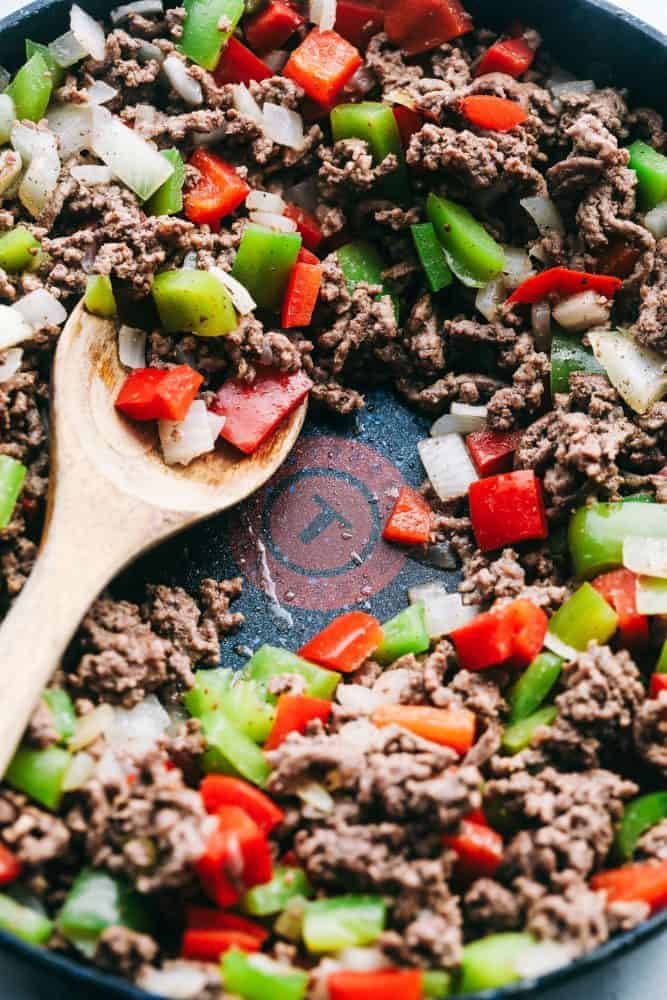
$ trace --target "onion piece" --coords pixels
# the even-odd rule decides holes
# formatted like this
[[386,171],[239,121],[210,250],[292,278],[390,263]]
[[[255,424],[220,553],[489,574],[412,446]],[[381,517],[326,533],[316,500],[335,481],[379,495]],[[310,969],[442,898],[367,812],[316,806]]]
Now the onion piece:
[[499,308],[507,298],[507,291],[505,282],[502,277],[495,277],[488,284],[478,290],[475,300],[475,307],[490,323],[496,320]]
[[297,112],[267,101],[263,106],[264,130],[267,137],[277,144],[296,150],[301,150],[305,142],[302,117]]
[[140,47],[137,51],[137,57],[140,62],[144,64],[153,61],[161,63],[165,62],[165,54],[159,47],[152,43],[147,41],[143,41]]
[[335,26],[337,5],[336,0],[311,0],[309,11],[309,20],[322,31],[332,30]]
[[252,190],[247,197],[245,203],[248,211],[260,211],[274,213],[279,215],[283,213],[286,207],[284,200],[277,194],[259,190]]
[[211,268],[209,272],[215,275],[229,293],[234,306],[241,315],[248,315],[256,309],[256,303],[245,286],[240,283],[237,279],[220,268]]
[[657,205],[647,213],[644,219],[644,225],[657,239],[661,239],[667,235],[667,199]]
[[439,498],[444,501],[466,494],[471,483],[479,479],[461,436],[455,432],[424,440],[418,443],[418,451],[430,482]]
[[125,20],[132,14],[146,15],[163,14],[164,8],[162,0],[134,0],[132,2],[119,6],[111,10],[110,15],[111,22],[115,26]]
[[543,975],[571,962],[573,957],[571,949],[556,941],[545,940],[521,951],[514,964],[515,972],[522,978],[533,978]]
[[596,85],[593,80],[588,79],[584,80],[568,80],[561,82],[552,82],[549,88],[554,96],[558,98],[567,93],[577,93],[588,94],[593,93],[596,89]]
[[97,79],[93,84],[86,88],[86,92],[90,103],[96,105],[101,105],[107,103],[115,98],[118,94],[118,90],[112,87],[105,82]]
[[16,119],[16,111],[14,103],[11,97],[7,94],[0,94],[0,144],[7,143],[10,138],[12,129]]
[[667,375],[664,370],[665,360],[657,352],[639,345],[626,331],[591,331],[588,336],[596,358],[604,368],[610,381],[624,400],[635,412],[643,414],[658,400],[667,395]]
[[105,703],[99,705],[88,714],[77,719],[74,733],[68,744],[70,750],[75,751],[83,749],[96,741],[99,737],[104,736],[113,723],[114,719],[114,710],[111,705]]
[[505,287],[509,290],[513,290],[517,288],[526,280],[535,274],[528,255],[524,249],[508,246],[504,246],[505,258],[502,274]]
[[60,174],[61,164],[54,139],[53,151],[48,155],[41,155],[33,159],[19,187],[19,199],[27,210],[36,218],[40,216],[48,204],[57,186]]
[[636,605],[638,614],[655,615],[667,615],[667,579],[642,576],[637,578],[636,587]]
[[550,198],[539,196],[534,196],[521,199],[520,204],[531,217],[541,235],[554,231],[562,233],[564,229],[562,217],[556,205]]
[[3,353],[0,363],[0,383],[5,382],[12,378],[20,368],[22,362],[23,352],[22,348],[11,348]]
[[75,791],[84,786],[93,776],[96,770],[96,761],[91,755],[84,751],[81,751],[73,756],[65,773],[62,786],[63,792]]
[[106,39],[102,25],[76,4],[73,4],[70,14],[70,26],[72,33],[86,53],[92,57],[95,61],[100,62],[104,61],[106,50]]
[[553,319],[562,327],[570,332],[583,332],[593,327],[605,325],[609,322],[611,310],[611,302],[591,289],[566,298],[555,306],[553,310]]
[[77,38],[71,30],[51,42],[48,47],[56,63],[62,68],[68,68],[83,59],[88,54],[86,49]]
[[119,331],[118,340],[118,351],[120,363],[124,366],[131,369],[138,369],[146,366],[146,353],[147,333],[141,329],[133,328],[127,325],[122,325]]
[[541,351],[548,351],[551,343],[552,336],[551,321],[552,317],[550,304],[546,300],[532,304],[531,309],[531,325],[537,349]]
[[0,155],[0,197],[4,195],[10,196],[14,194],[23,166],[21,157],[19,153],[12,149],[5,149]]
[[425,610],[426,629],[430,638],[438,638],[449,634],[456,629],[465,625],[479,614],[479,609],[472,605],[464,605],[460,594],[447,592],[443,584],[437,583],[418,585],[408,590],[410,604],[423,602]]
[[262,111],[245,84],[232,84],[233,102],[234,106],[238,112],[256,122],[264,132],[265,124],[265,120]]
[[623,541],[623,565],[637,574],[643,576],[667,579],[667,539],[651,537],[634,537],[630,536]]
[[544,641],[544,646],[549,650],[562,658],[567,662],[571,662],[579,655],[578,651],[550,632],[547,631]]
[[317,782],[311,781],[298,786],[295,790],[297,795],[303,803],[322,814],[328,814],[332,812],[335,806],[333,798],[324,786]]
[[359,714],[370,715],[385,702],[381,695],[375,693],[372,689],[362,685],[350,683],[345,683],[338,686],[336,693],[336,697],[339,703],[344,707]]
[[95,107],[92,111],[93,130],[91,146],[96,155],[107,164],[118,178],[122,181],[142,200],[147,200],[173,174],[174,168],[156,149],[124,124],[107,110],[101,107]]
[[195,458],[214,450],[215,442],[207,415],[207,410],[204,401],[195,399],[191,405],[183,421],[160,420],[157,424],[165,462],[170,465],[175,464],[187,465]]
[[61,326],[66,320],[68,314],[62,303],[44,288],[39,288],[15,302],[12,308],[18,311],[33,330],[39,330],[51,326]]
[[251,212],[249,216],[250,220],[255,223],[277,232],[289,233],[297,231],[297,225],[294,220],[285,216],[267,212],[261,212]]
[[377,948],[365,947],[348,947],[337,953],[336,958],[342,968],[348,970],[362,972],[370,972],[385,968],[391,964],[388,958]]
[[89,149],[92,135],[92,115],[91,106],[85,105],[66,105],[56,105],[47,112],[47,119],[50,130],[58,137],[61,155],[65,161],[85,149]]
[[209,977],[207,972],[201,967],[189,961],[176,960],[165,963],[162,970],[145,964],[138,980],[138,985],[149,993],[175,1000],[196,1000],[206,992]]
[[17,346],[23,342],[32,338],[33,334],[33,329],[26,321],[19,311],[12,307],[5,305],[0,305],[0,353]]
[[191,77],[187,71],[186,65],[176,55],[169,55],[163,63],[163,70],[173,89],[182,99],[186,103],[191,106],[196,106],[203,103],[203,91],[199,82]]
[[226,416],[215,413],[211,410],[207,410],[207,417],[212,436],[215,442],[219,436],[221,431],[225,424],[226,420]]
[[383,95],[383,100],[388,103],[398,104],[411,110],[416,110],[416,99],[409,91],[398,88],[392,88]]
[[101,165],[74,165],[70,170],[71,175],[76,180],[90,187],[107,184],[111,182],[113,178],[113,174],[109,167]]
[[127,751],[138,754],[144,753],[150,749],[170,725],[170,717],[156,696],[152,694],[131,709],[117,708],[113,710],[113,720],[107,733],[107,742],[114,751]]
[[395,704],[399,703],[406,689],[410,684],[411,680],[409,670],[403,668],[387,669],[380,675],[373,685],[371,689],[374,695],[378,696],[381,700],[383,704]]
[[451,405],[450,413],[442,416],[435,421],[430,430],[431,436],[436,437],[446,434],[454,433],[465,434],[483,429],[487,419],[487,408],[483,406],[475,406],[456,402]]

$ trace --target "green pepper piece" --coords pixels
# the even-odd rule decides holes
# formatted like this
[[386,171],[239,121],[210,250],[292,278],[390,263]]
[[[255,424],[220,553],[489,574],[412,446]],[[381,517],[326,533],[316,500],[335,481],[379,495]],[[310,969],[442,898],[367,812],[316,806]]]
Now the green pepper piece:
[[453,275],[446,261],[442,246],[438,240],[432,223],[424,223],[411,225],[411,231],[416,251],[422,267],[425,273],[429,288],[435,294],[452,283]]
[[298,233],[284,233],[274,232],[262,226],[250,224],[245,227],[232,270],[232,275],[246,287],[259,306],[266,309],[277,309],[281,304],[289,279],[303,241]]
[[345,278],[348,291],[351,293],[359,282],[365,282],[372,285],[383,285],[382,274],[385,264],[378,250],[371,244],[365,241],[359,240],[347,244],[341,247],[336,251],[339,264]]
[[450,996],[452,992],[452,975],[444,970],[424,970],[422,974],[422,990],[423,996],[429,1000],[444,1000]]
[[[186,17],[180,47],[181,51],[194,62],[208,70],[215,70],[223,47],[235,29],[244,11],[244,0],[185,0]],[[219,26],[221,22],[229,26],[221,31]]]
[[54,925],[50,919],[37,911],[19,903],[9,896],[2,894],[0,898],[0,928],[16,936],[29,943],[36,945],[45,944],[51,936]]
[[503,749],[510,754],[515,754],[529,746],[537,729],[543,726],[551,725],[555,720],[558,714],[555,706],[550,705],[540,709],[529,716],[513,723],[504,730],[502,741]]
[[334,141],[357,137],[367,142],[376,165],[381,163],[388,155],[394,155],[399,163],[397,169],[381,179],[379,187],[386,198],[404,203],[409,197],[410,187],[401,137],[392,108],[383,102],[363,102],[337,105],[331,112],[331,125]]
[[149,933],[154,929],[152,915],[144,897],[133,890],[123,881],[103,871],[85,869],[78,876],[68,894],[56,920],[57,927],[64,937],[87,954],[104,930],[112,926],[124,926],[137,932]]
[[275,961],[263,954],[247,954],[236,949],[230,949],[222,958],[222,975],[225,992],[239,996],[246,1000],[301,1000],[305,997],[308,984],[308,973],[300,969],[291,968]]
[[489,234],[467,209],[449,200],[439,197],[431,192],[427,199],[427,215],[433,225],[439,240],[443,246],[448,265],[459,280],[468,287],[482,287],[503,270],[505,263],[505,254],[503,249]]
[[[284,674],[298,674],[305,679],[307,686],[305,692],[308,696],[330,700],[341,678],[340,673],[319,667],[282,648],[268,645],[263,645],[248,662],[244,670],[244,675],[267,688],[272,678]],[[268,700],[275,702],[275,697],[267,695]]]
[[34,262],[36,253],[40,248],[40,244],[28,229],[24,226],[18,226],[0,237],[0,268],[10,273],[19,273],[29,269]]
[[373,943],[385,929],[386,915],[386,903],[380,896],[351,894],[310,902],[306,907],[303,925],[303,940],[310,953],[318,953],[341,950],[348,947],[360,947]]
[[200,719],[207,745],[207,749],[202,761],[205,772],[220,772],[236,775],[262,787],[266,784],[271,769],[262,750],[231,721],[222,712],[205,715]]
[[84,301],[84,306],[89,313],[104,318],[113,318],[117,313],[117,306],[111,281],[107,275],[92,275],[88,277]]
[[596,359],[591,349],[582,345],[580,336],[569,334],[558,328],[553,333],[551,345],[551,394],[570,392],[570,376],[575,372],[582,372],[592,374],[605,374],[605,370]]
[[155,277],[152,288],[152,293],[163,328],[169,332],[191,332],[201,336],[219,336],[227,334],[237,327],[237,316],[229,294],[217,277],[207,271],[192,268],[163,272]]
[[409,606],[390,620],[382,625],[384,639],[372,655],[374,659],[384,665],[388,664],[408,653],[418,654],[429,650],[430,640],[426,627],[425,614],[425,605],[420,601]]
[[24,747],[19,748],[13,758],[5,775],[5,780],[13,787],[53,811],[58,809],[63,793],[62,789],[63,781],[71,759],[70,754],[62,748],[54,746],[41,750],[35,750]]
[[243,911],[250,915],[263,917],[275,914],[285,909],[290,900],[297,896],[308,897],[312,895],[312,889],[305,873],[299,867],[277,866],[274,870],[274,876],[270,882],[250,888],[242,898],[239,905]]
[[629,167],[636,172],[640,204],[643,210],[650,210],[667,198],[667,158],[642,141],[636,141],[629,148],[630,156]]
[[470,993],[503,986],[519,980],[521,976],[516,970],[516,962],[538,943],[531,934],[507,932],[491,935],[466,945],[463,949],[459,987],[459,993]]
[[178,149],[174,148],[166,150],[162,150],[161,155],[173,166],[174,170],[172,174],[156,192],[149,198],[144,207],[147,214],[157,216],[169,216],[177,214],[183,210],[183,191],[186,175],[184,162]]
[[269,736],[275,717],[275,707],[266,702],[260,686],[254,681],[243,677],[236,671],[224,668],[210,670],[200,670],[195,673],[196,684],[184,697],[184,704],[192,716],[201,717],[210,713],[222,712],[248,737],[256,743],[263,743]]
[[660,655],[655,670],[656,673],[664,674],[667,673],[667,638],[663,644]]
[[655,503],[641,504],[620,502],[616,503],[600,503],[580,508],[570,519],[568,531],[568,542],[574,573],[580,578],[589,579],[609,570],[623,566],[623,542],[627,537],[667,538],[667,506]]
[[16,460],[6,455],[0,455],[0,529],[5,528],[10,522],[26,476],[26,467]]
[[17,119],[38,122],[44,117],[50,100],[53,88],[53,78],[46,61],[38,51],[25,63],[17,73],[7,89],[6,93],[12,98],[15,106]]
[[538,655],[529,665],[510,691],[508,698],[511,710],[509,721],[512,724],[528,717],[539,708],[553,687],[560,675],[563,663],[563,659],[550,652],[545,651]]
[[618,623],[618,615],[610,605],[590,583],[584,583],[575,591],[550,619],[548,632],[567,645],[579,651],[585,651],[592,639],[601,644],[606,643],[616,631]]
[[622,862],[627,862],[632,859],[639,839],[645,832],[667,818],[667,790],[644,795],[637,798],[625,806],[623,816],[617,828],[614,843],[616,857]]
[[25,43],[26,59],[30,60],[35,53],[40,54],[45,62],[51,75],[53,89],[60,87],[65,82],[66,70],[57,63],[51,51],[48,46],[41,43],[26,39]]
[[60,742],[66,744],[74,733],[77,718],[73,703],[69,695],[64,689],[56,688],[50,688],[42,691],[42,699],[46,704],[51,714],[53,725],[59,735]]

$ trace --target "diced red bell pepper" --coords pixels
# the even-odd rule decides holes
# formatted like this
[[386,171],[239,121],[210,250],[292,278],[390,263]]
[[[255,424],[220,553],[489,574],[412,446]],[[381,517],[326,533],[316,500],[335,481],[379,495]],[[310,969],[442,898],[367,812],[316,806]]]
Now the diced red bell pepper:
[[278,0],[270,0],[267,6],[257,14],[246,20],[244,28],[245,36],[249,44],[255,52],[262,54],[282,47],[299,27],[304,24],[304,19],[295,8]]
[[185,214],[189,220],[198,224],[208,224],[216,227],[222,218],[230,214],[244,202],[251,188],[232,166],[214,154],[204,149],[197,149],[191,159],[190,164],[198,170],[202,177],[184,196]]
[[511,303],[533,304],[541,301],[550,296],[566,298],[587,290],[592,290],[611,300],[622,285],[621,279],[613,276],[572,270],[564,267],[554,267],[529,278],[516,289],[507,301]]
[[548,619],[544,611],[527,599],[518,599],[503,607],[498,613],[504,614],[509,619],[512,631],[512,653],[507,665],[518,668],[527,667],[543,648],[545,638],[548,627]]
[[381,969],[372,971],[357,971],[341,970],[329,974],[326,984],[329,1000],[420,1000],[422,993],[422,973],[418,970]]
[[444,43],[471,31],[474,25],[471,17],[464,9],[460,0],[415,0],[411,3],[407,3],[403,0],[385,0],[385,30],[391,41],[409,55],[416,55],[437,47]]
[[443,845],[455,851],[458,856],[457,868],[464,879],[473,879],[479,877],[492,877],[502,861],[504,848],[502,837],[486,823],[480,824],[467,818],[461,821],[459,831],[454,835],[445,835],[442,839]]
[[255,885],[264,883],[272,879],[272,860],[267,838],[258,825],[239,806],[223,806],[216,813],[217,827],[207,842],[206,849],[196,866],[204,891],[221,907],[231,906],[237,901],[245,890]]
[[6,885],[16,880],[20,875],[22,868],[21,862],[15,856],[12,852],[0,843],[0,885]]
[[656,699],[662,691],[667,691],[667,674],[663,673],[653,673],[650,679],[650,697]]
[[474,744],[476,724],[475,715],[467,709],[449,709],[420,705],[384,704],[377,708],[372,715],[372,723],[380,728],[389,725],[397,725],[424,739],[450,748],[461,754],[466,753]]
[[300,649],[299,655],[311,662],[332,670],[347,673],[357,670],[382,642],[385,636],[378,619],[364,612],[352,611],[336,618]]
[[649,904],[652,914],[667,906],[667,860],[656,862],[650,861],[631,864],[596,874],[591,880],[591,887],[595,890],[606,890],[608,902],[629,902],[640,901]]
[[307,326],[310,322],[318,300],[322,277],[322,267],[321,263],[313,264],[297,261],[291,271],[282,306],[281,315],[281,326],[285,329]]
[[203,381],[203,376],[186,364],[168,370],[148,368],[135,370],[127,377],[115,401],[115,408],[132,419],[139,420],[164,419],[178,421],[183,421]]
[[523,37],[517,37],[499,41],[490,47],[484,55],[478,65],[475,76],[499,72],[517,78],[524,74],[531,66],[535,57],[535,52]]
[[609,246],[597,259],[597,266],[600,273],[604,275],[612,275],[625,280],[632,274],[641,255],[641,251],[638,246],[629,243],[621,237],[609,241]]
[[183,934],[181,950],[181,957],[189,960],[215,963],[219,961],[221,955],[232,949],[238,949],[246,953],[258,952],[260,948],[260,943],[257,938],[236,930],[196,929],[187,929]]
[[469,488],[469,507],[473,530],[481,551],[489,551],[526,540],[544,539],[549,536],[540,481],[531,470],[521,470],[474,481]]
[[301,246],[297,258],[297,262],[315,265],[317,265],[321,263],[320,259],[310,251]]
[[636,602],[636,574],[630,570],[623,568],[603,574],[591,582],[594,587],[614,609],[619,617],[619,633],[622,644],[633,647],[644,647],[649,641],[649,624],[647,615],[638,613]]
[[477,472],[483,477],[510,471],[512,466],[513,455],[518,447],[524,431],[503,431],[482,430],[468,434],[466,443]]
[[525,667],[542,648],[548,625],[547,617],[541,609],[526,599],[519,599],[500,608],[480,615],[451,633],[450,637],[455,646],[460,666],[465,669],[474,671],[503,664]]
[[300,206],[288,204],[284,210],[283,214],[294,221],[306,247],[311,250],[316,250],[323,239],[323,233],[318,221],[313,215]]
[[517,102],[491,95],[472,95],[462,99],[461,106],[463,115],[473,124],[481,129],[502,132],[507,132],[526,121],[529,115]]
[[202,906],[189,905],[186,909],[186,928],[196,930],[223,930],[240,932],[247,936],[253,937],[261,944],[268,938],[269,933],[263,926],[237,914]]
[[334,27],[339,34],[363,52],[372,36],[383,30],[384,22],[384,10],[380,7],[354,0],[338,0],[336,7],[336,19]]
[[330,716],[332,709],[332,703],[326,700],[300,695],[283,694],[278,700],[276,716],[272,729],[264,748],[268,751],[276,749],[292,731],[304,734],[309,723],[317,719],[326,722]]
[[283,373],[267,369],[259,370],[255,382],[248,384],[235,380],[226,381],[218,391],[212,407],[213,411],[226,416],[226,420],[221,432],[222,437],[247,455],[253,453],[285,418],[300,405],[314,384],[303,371]]
[[217,84],[221,86],[227,83],[238,83],[247,84],[252,81],[260,81],[274,75],[273,70],[253,53],[249,48],[232,35],[223,50],[219,62],[213,74]]
[[467,814],[464,818],[468,822],[483,826],[489,826],[489,824],[482,808],[478,808]]
[[206,810],[215,815],[222,806],[234,805],[244,810],[264,833],[268,834],[284,820],[284,813],[270,798],[256,787],[241,779],[221,774],[210,774],[205,777],[200,786],[200,793]]
[[301,86],[308,96],[326,108],[332,107],[337,96],[362,63],[361,57],[357,49],[335,31],[321,31],[315,27],[292,53],[283,70],[283,75],[293,80]]
[[388,541],[411,545],[422,545],[428,543],[430,538],[431,518],[431,509],[424,497],[410,487],[403,487],[390,514],[383,531],[383,538]]
[[403,147],[406,150],[413,135],[420,130],[423,124],[423,119],[420,113],[412,109],[402,105],[393,105],[393,112],[400,134]]

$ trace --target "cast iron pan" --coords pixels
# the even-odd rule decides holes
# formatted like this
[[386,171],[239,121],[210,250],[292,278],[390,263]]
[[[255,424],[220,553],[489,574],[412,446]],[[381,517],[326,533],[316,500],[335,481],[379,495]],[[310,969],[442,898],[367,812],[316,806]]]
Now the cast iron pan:
[[[380,390],[369,394],[367,408],[352,421],[307,421],[302,437],[289,459],[268,485],[244,505],[179,536],[143,558],[113,584],[116,595],[141,599],[144,581],[160,581],[192,589],[205,575],[220,578],[242,574],[247,580],[241,600],[234,606],[247,616],[241,634],[225,639],[221,655],[224,663],[241,665],[244,652],[267,641],[296,648],[337,612],[353,607],[367,608],[384,621],[405,605],[407,587],[443,575],[382,542],[380,529],[401,484],[417,485],[423,479],[415,443],[428,434],[428,422],[411,412],[392,395]],[[631,87],[633,99],[666,112],[667,37],[600,0],[569,0],[563,5],[547,0],[507,0],[502,5],[502,24],[515,15],[538,28],[565,66],[584,78]],[[41,0],[0,23],[0,63],[10,68],[22,61],[24,38],[47,42],[65,30],[71,0]],[[68,978],[100,994],[139,998],[148,996],[117,979],[0,933],[0,946],[53,975],[64,989]],[[486,1000],[533,995],[636,945],[667,926],[667,912],[610,941],[595,952],[537,980],[476,995]],[[469,0],[467,5],[483,24],[499,20],[497,0]],[[102,16],[117,0],[79,0],[90,13]],[[267,595],[267,581],[273,581],[275,592]],[[456,587],[456,574],[450,573],[450,588]]]

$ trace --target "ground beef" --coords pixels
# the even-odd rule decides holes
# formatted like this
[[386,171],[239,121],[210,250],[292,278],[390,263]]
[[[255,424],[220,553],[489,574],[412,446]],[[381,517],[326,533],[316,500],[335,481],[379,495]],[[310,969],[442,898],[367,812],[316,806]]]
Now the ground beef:
[[667,693],[660,692],[657,698],[645,701],[637,712],[634,723],[634,735],[635,743],[640,755],[646,761],[667,775]]
[[667,818],[651,828],[639,838],[635,852],[635,858],[640,859],[648,859],[663,860],[667,861]]
[[639,343],[663,353],[667,353],[667,287],[667,239],[662,239],[657,245],[654,270],[646,284],[641,287],[639,314],[637,321],[631,329]]
[[27,797],[3,787],[0,791],[0,840],[13,852],[23,865],[34,868],[64,857],[70,848],[70,834],[66,825],[56,816],[28,802]]
[[490,878],[480,878],[475,880],[465,894],[463,904],[466,923],[480,933],[503,932],[516,929],[521,924],[522,912],[519,898],[515,892]]
[[46,703],[41,698],[30,719],[24,738],[27,743],[36,748],[43,749],[57,743],[60,737],[53,723],[51,712]]
[[319,170],[320,191],[326,199],[335,200],[339,197],[348,202],[350,190],[359,192],[370,190],[380,179],[396,170],[398,165],[396,157],[392,153],[375,166],[373,156],[367,143],[359,139],[344,139],[334,143],[333,147],[321,147],[317,152],[323,163]]
[[547,572],[543,573],[527,572],[529,565],[525,554],[523,565],[515,549],[507,548],[496,559],[477,552],[463,562],[463,579],[459,587],[466,603],[487,606],[520,598],[527,599],[550,613],[554,612],[568,596],[570,590],[559,582],[552,563],[538,564],[537,568]]
[[526,929],[541,940],[552,940],[564,945],[574,956],[590,952],[609,937],[609,930],[606,914],[605,894],[591,891],[585,882],[574,879],[557,894],[549,894],[536,901],[527,911]]
[[104,970],[132,980],[142,966],[155,960],[158,953],[158,944],[151,936],[133,931],[123,926],[112,926],[104,930],[97,941],[94,956],[94,963]]

